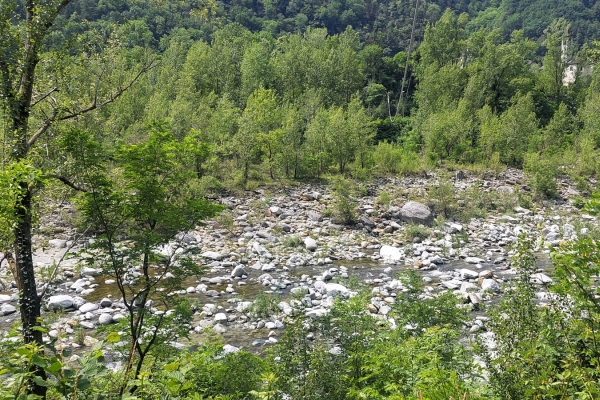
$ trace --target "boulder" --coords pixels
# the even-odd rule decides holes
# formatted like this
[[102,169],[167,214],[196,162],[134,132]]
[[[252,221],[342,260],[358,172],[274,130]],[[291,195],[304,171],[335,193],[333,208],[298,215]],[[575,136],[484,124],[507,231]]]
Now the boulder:
[[99,317],[98,322],[101,325],[108,325],[112,323],[113,323],[113,316],[110,314],[106,313],[102,313]]
[[315,251],[317,248],[317,242],[313,239],[309,237],[306,237],[304,240],[305,245],[307,250],[311,251]]
[[79,311],[80,311],[85,314],[85,313],[97,310],[99,307],[97,304],[93,303],[86,303],[79,307]]
[[430,224],[433,220],[433,215],[430,209],[426,205],[413,201],[409,201],[401,208],[400,212],[401,218],[405,221],[415,223]]
[[8,315],[15,313],[17,311],[15,307],[13,305],[9,304],[3,304],[1,308],[0,309],[0,314],[5,316]]
[[103,298],[100,302],[100,306],[104,308],[109,307],[112,305],[112,301],[108,298]]
[[239,265],[235,267],[231,273],[231,277],[234,278],[238,277],[240,278],[248,275],[243,265]]
[[380,255],[383,259],[384,261],[391,262],[396,262],[402,260],[404,256],[403,251],[399,248],[387,245],[385,245],[380,248]]
[[94,268],[87,267],[83,267],[82,269],[81,267],[80,276],[83,277],[90,276],[95,277],[99,275],[100,275],[100,271]]
[[56,295],[50,297],[47,302],[48,309],[52,310],[65,309],[70,308],[74,306],[74,301],[73,297],[66,295]]
[[500,291],[500,288],[496,280],[492,279],[483,279],[481,283],[481,287],[483,291],[490,292],[496,292]]
[[212,251],[207,251],[203,253],[202,252],[202,257],[207,258],[212,260],[216,260],[218,261],[222,260],[225,256],[220,253]]

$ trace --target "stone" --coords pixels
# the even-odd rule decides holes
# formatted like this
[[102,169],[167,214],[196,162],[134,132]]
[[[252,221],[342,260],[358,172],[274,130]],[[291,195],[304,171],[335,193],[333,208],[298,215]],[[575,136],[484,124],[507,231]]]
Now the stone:
[[283,211],[280,207],[276,206],[271,206],[268,211],[274,215],[278,216],[283,213]]
[[100,271],[94,268],[87,267],[83,267],[82,269],[81,267],[80,276],[83,277],[90,276],[95,277],[100,275]]
[[237,278],[235,277],[242,278],[243,276],[247,276],[248,274],[243,265],[238,265],[232,270],[231,275],[232,278]]
[[83,340],[83,342],[84,346],[88,347],[92,347],[93,346],[99,342],[99,340],[94,338],[90,336],[85,336]]
[[95,329],[95,325],[91,322],[87,321],[81,321],[79,325],[85,329]]
[[86,303],[79,307],[79,310],[80,312],[85,314],[85,313],[97,310],[99,307],[100,306],[94,303]]
[[350,290],[344,286],[340,284],[336,283],[329,283],[325,285],[325,289],[328,296],[336,297],[339,296],[349,296],[350,294]]
[[113,323],[113,316],[110,314],[106,313],[102,313],[99,317],[98,322],[101,325],[108,325],[112,323]]
[[72,296],[66,295],[56,295],[50,297],[47,302],[47,307],[51,310],[66,309],[74,306],[74,300]]
[[52,239],[48,241],[48,243],[51,248],[55,248],[59,249],[64,248],[67,246],[67,241],[62,239]]
[[531,278],[532,282],[541,284],[545,284],[552,283],[553,279],[545,274],[541,273],[536,273],[531,275]]
[[307,250],[311,251],[315,251],[317,248],[317,242],[313,239],[309,237],[307,237],[304,239],[304,243]]
[[227,315],[224,313],[217,313],[216,315],[215,313],[214,320],[217,322],[226,322],[227,320]]
[[12,301],[11,300],[11,296],[2,294],[0,294],[0,304],[8,302]]
[[484,262],[485,260],[482,259],[477,257],[466,257],[465,260],[466,263],[471,264],[480,264]]
[[426,205],[413,201],[409,201],[401,208],[400,213],[402,219],[408,222],[428,224],[433,221],[433,215],[430,209]]
[[226,257],[222,254],[214,251],[207,251],[203,253],[202,252],[202,257],[207,258],[213,260],[219,261],[225,258]]
[[462,277],[466,279],[474,279],[479,277],[479,273],[478,272],[467,269],[462,269],[458,272],[460,272],[461,276]]
[[111,300],[107,298],[103,298],[100,302],[100,306],[103,308],[106,308],[112,306],[112,302]]
[[240,348],[234,346],[229,344],[225,344],[221,352],[220,356],[227,356],[225,355],[236,353],[240,351]]
[[241,313],[246,311],[253,306],[253,302],[247,301],[243,302],[239,302],[235,310]]
[[380,255],[383,259],[385,261],[392,262],[396,262],[402,260],[404,257],[403,251],[399,248],[387,245],[385,245],[380,248]]
[[493,279],[483,279],[481,283],[481,287],[483,291],[493,292],[497,292],[501,290],[497,282]]
[[14,306],[10,304],[3,304],[1,308],[0,309],[0,313],[5,316],[8,315],[15,313],[17,311],[15,306]]

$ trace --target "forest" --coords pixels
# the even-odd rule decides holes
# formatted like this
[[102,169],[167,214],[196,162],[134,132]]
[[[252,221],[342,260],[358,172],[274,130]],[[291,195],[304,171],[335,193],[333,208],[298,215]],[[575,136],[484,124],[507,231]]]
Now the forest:
[[[212,341],[194,351],[179,352],[169,346],[170,336],[186,334],[193,306],[172,295],[189,275],[201,273],[192,253],[160,251],[187,232],[216,217],[225,228],[235,224],[219,197],[257,193],[264,188],[322,184],[331,188],[334,205],[328,212],[342,225],[369,224],[356,213],[358,191],[380,179],[426,176],[463,170],[484,177],[521,169],[528,191],[518,205],[533,209],[563,203],[561,182],[571,182],[577,193],[576,207],[591,216],[599,213],[597,180],[600,173],[600,72],[594,67],[600,58],[600,2],[523,0],[445,1],[332,0],[328,1],[158,0],[2,0],[0,4],[0,115],[2,140],[0,182],[0,249],[4,271],[13,275],[20,316],[19,325],[2,333],[0,363],[0,399],[66,398],[219,399],[548,398],[597,398],[600,351],[598,344],[598,230],[550,250],[556,282],[548,288],[549,307],[538,307],[532,277],[536,273],[533,241],[522,235],[510,253],[516,273],[513,285],[489,312],[489,330],[494,332],[495,351],[481,339],[465,345],[466,312],[452,292],[424,298],[418,276],[407,272],[398,278],[402,289],[391,307],[395,330],[364,312],[370,297],[369,287],[354,284],[357,295],[335,303],[323,318],[289,318],[285,335],[266,357],[247,352],[223,353],[223,345]],[[115,278],[127,315],[119,331],[99,330],[99,342],[75,363],[44,341],[48,331],[42,311],[50,285],[40,285],[40,270],[33,260],[42,221],[62,201],[78,210],[73,225],[91,244],[79,256],[91,265],[99,262]],[[116,371],[107,368],[102,348],[124,343],[125,367]],[[438,196],[436,212],[444,217],[441,225],[464,217],[450,213],[453,205],[444,203],[442,178],[429,195]],[[129,294],[133,263],[138,274],[134,295]],[[410,225],[413,237],[436,234]],[[149,312],[152,301],[170,312]],[[291,236],[285,246],[297,246]]]

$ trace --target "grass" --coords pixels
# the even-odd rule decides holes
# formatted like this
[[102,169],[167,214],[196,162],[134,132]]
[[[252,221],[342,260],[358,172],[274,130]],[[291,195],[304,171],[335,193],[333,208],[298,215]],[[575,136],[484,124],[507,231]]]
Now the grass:
[[429,237],[430,231],[428,228],[422,225],[416,224],[410,224],[406,226],[404,233],[406,237],[412,240],[416,238],[418,238],[422,240],[428,237]]

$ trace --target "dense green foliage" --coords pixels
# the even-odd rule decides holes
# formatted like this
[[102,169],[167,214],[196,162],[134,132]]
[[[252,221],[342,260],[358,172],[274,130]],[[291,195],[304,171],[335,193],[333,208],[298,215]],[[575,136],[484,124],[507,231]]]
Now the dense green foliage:
[[[345,175],[364,180],[375,174],[411,174],[442,165],[478,166],[496,173],[505,166],[522,168],[537,199],[558,196],[557,178],[569,174],[583,191],[589,190],[600,170],[600,72],[589,69],[600,57],[597,35],[599,4],[586,1],[445,1],[419,3],[412,37],[412,2],[216,2],[128,1],[89,2],[73,0],[64,11],[53,1],[27,8],[19,0],[0,3],[0,113],[2,140],[0,186],[0,251],[16,242],[21,270],[29,272],[29,292],[21,301],[32,305],[23,346],[2,354],[3,399],[23,399],[35,389],[50,387],[50,396],[104,398],[118,395],[145,398],[281,398],[285,393],[295,398],[462,398],[597,397],[598,364],[597,327],[600,311],[597,300],[598,243],[587,237],[555,250],[557,283],[545,308],[535,305],[529,246],[518,248],[521,278],[491,315],[489,328],[497,348],[477,347],[483,366],[474,365],[470,347],[460,341],[465,316],[452,294],[423,297],[414,276],[405,278],[406,287],[390,310],[394,321],[374,319],[366,309],[369,299],[363,294],[337,304],[324,318],[291,320],[288,331],[268,363],[246,353],[223,355],[219,346],[173,356],[165,345],[169,338],[187,333],[190,309],[174,297],[160,298],[174,314],[148,313],[159,282],[169,273],[169,289],[177,289],[182,277],[197,272],[171,241],[220,209],[203,199],[216,190],[255,187],[263,182]],[[30,241],[37,203],[63,185],[80,208],[82,221],[97,237],[91,262],[114,275],[129,313],[127,320],[129,359],[124,371],[113,373],[104,368],[100,347],[74,367],[61,357],[40,351],[39,302],[35,285]],[[336,177],[332,213],[339,223],[352,224],[357,219],[352,185],[343,177]],[[444,177],[429,195],[436,212],[446,218],[470,219],[453,208],[451,185]],[[265,317],[275,309],[272,299],[263,298],[252,312]],[[490,200],[473,191],[474,207],[485,210]],[[577,63],[577,81],[564,83],[565,70]],[[132,291],[130,284],[133,271],[142,283]],[[414,238],[428,234],[412,228]]]

